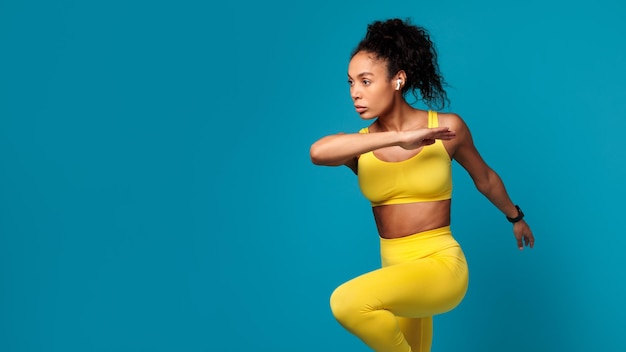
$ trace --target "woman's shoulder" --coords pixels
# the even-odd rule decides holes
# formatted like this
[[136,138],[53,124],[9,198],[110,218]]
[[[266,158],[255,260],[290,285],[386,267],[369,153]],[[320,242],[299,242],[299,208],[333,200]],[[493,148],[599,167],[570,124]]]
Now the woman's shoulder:
[[462,117],[458,114],[453,112],[438,112],[437,115],[438,119],[438,123],[440,127],[448,127],[452,130],[457,131],[468,128],[465,122]]

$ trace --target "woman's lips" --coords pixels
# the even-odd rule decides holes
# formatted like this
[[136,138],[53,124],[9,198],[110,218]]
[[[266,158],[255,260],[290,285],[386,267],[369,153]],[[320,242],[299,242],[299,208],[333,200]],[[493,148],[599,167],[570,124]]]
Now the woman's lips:
[[355,106],[356,111],[359,113],[361,113],[367,110],[367,108],[363,106]]

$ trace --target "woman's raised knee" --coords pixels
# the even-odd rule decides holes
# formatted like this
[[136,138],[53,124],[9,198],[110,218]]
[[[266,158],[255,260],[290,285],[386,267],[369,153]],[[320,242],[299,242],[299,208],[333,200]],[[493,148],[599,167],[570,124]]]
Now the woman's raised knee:
[[330,298],[330,307],[335,319],[343,325],[350,325],[351,322],[357,321],[359,312],[362,307],[359,307],[358,301],[350,289],[344,284],[335,289]]

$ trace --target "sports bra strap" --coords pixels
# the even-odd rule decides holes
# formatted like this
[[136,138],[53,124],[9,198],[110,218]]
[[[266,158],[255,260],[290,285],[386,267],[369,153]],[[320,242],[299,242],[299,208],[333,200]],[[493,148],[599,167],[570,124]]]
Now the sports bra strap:
[[429,110],[428,113],[428,127],[431,128],[438,127],[438,123],[437,112],[435,111]]

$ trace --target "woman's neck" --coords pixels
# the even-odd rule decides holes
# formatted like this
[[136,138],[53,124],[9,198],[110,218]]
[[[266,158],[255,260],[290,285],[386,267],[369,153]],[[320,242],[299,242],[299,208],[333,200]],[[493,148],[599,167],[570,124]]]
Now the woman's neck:
[[376,122],[377,126],[380,131],[400,131],[414,129],[418,127],[419,122],[416,118],[425,112],[414,108],[404,101],[400,106],[389,113],[379,116]]

